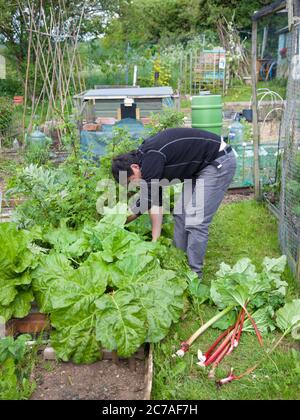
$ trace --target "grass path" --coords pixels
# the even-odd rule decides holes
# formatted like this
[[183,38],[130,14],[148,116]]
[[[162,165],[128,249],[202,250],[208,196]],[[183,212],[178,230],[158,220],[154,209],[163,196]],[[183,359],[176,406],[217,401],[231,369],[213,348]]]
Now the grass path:
[[[300,347],[295,341],[288,340],[251,375],[228,385],[218,390],[213,382],[208,381],[207,373],[196,365],[196,356],[198,348],[205,350],[219,334],[218,330],[209,331],[199,338],[184,359],[171,358],[178,345],[214,314],[215,309],[207,305],[203,305],[198,308],[192,306],[188,309],[185,319],[173,327],[166,339],[155,346],[154,361],[155,365],[154,376],[153,399],[194,399],[198,400],[205,399],[222,400],[233,399],[248,400],[300,399]],[[211,228],[209,247],[207,255],[205,271],[205,282],[209,283],[222,261],[232,264],[242,257],[249,256],[258,267],[265,256],[280,256],[278,243],[277,224],[275,220],[264,206],[253,201],[245,201],[223,206],[218,213]],[[218,371],[219,378],[225,376],[233,365],[237,374],[242,372],[257,362],[264,353],[263,349],[259,348],[255,335],[243,334],[239,349],[224,361]],[[290,283],[289,298],[299,295],[299,290],[291,274],[286,269],[285,278]],[[280,334],[275,333],[265,338],[266,348],[270,346]]]

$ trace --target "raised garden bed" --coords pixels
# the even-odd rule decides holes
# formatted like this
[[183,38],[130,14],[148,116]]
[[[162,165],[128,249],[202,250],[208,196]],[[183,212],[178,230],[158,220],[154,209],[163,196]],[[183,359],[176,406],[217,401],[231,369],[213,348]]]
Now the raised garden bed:
[[[37,384],[37,388],[32,397],[33,400],[45,400],[68,399],[74,400],[81,399],[147,400],[151,399],[153,368],[153,351],[151,345],[146,345],[140,348],[133,356],[128,359],[119,358],[116,353],[103,349],[103,360],[90,365],[76,365],[72,363],[57,362],[55,352],[51,347],[41,345],[40,351],[42,355],[35,370],[34,377]],[[23,319],[12,319],[6,323],[6,335],[32,334],[36,335],[49,332],[51,328],[47,316],[38,312],[33,312]]]
[[152,380],[152,368],[149,369],[151,357],[148,352],[142,360],[137,358],[135,362],[136,367],[133,371],[128,360],[121,360],[117,365],[113,360],[106,358],[91,365],[75,365],[71,363],[59,363],[47,361],[48,362],[41,361],[36,368],[34,374],[34,378],[37,384],[37,388],[30,399],[35,400],[146,400],[150,399]]

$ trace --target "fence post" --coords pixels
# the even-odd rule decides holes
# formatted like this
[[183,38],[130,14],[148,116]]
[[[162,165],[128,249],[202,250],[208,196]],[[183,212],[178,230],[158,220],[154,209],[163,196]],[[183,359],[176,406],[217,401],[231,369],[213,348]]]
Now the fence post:
[[252,100],[253,122],[253,134],[254,156],[254,171],[255,193],[255,198],[259,199],[261,195],[260,186],[260,176],[259,153],[259,134],[258,117],[257,94],[257,70],[256,72],[257,64],[257,21],[253,19],[252,28]]
[[299,255],[297,267],[297,278],[300,282],[300,245],[299,247]]

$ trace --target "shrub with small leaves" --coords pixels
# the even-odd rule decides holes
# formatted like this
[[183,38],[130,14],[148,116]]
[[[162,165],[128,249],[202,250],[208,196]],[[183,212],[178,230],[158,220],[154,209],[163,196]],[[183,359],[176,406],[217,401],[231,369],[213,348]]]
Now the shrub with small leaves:
[[6,134],[10,127],[12,123],[13,119],[14,110],[12,101],[8,98],[4,97],[0,97],[0,134]]

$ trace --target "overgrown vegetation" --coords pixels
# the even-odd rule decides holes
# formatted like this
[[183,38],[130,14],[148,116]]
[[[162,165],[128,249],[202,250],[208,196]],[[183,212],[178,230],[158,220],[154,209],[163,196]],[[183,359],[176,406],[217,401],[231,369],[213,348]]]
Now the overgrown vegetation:
[[11,126],[14,116],[14,109],[12,101],[8,98],[6,97],[0,97],[0,137],[5,136]]
[[150,126],[151,134],[154,135],[163,130],[170,128],[183,127],[184,125],[184,114],[175,110],[171,108],[172,109],[165,109],[163,113],[156,114],[152,114],[151,119],[152,121]]
[[2,338],[0,341],[0,400],[24,400],[30,397],[36,386],[31,377],[35,365],[36,357],[36,351],[25,344],[26,342],[32,338],[28,335],[20,335],[15,341],[13,337]]

